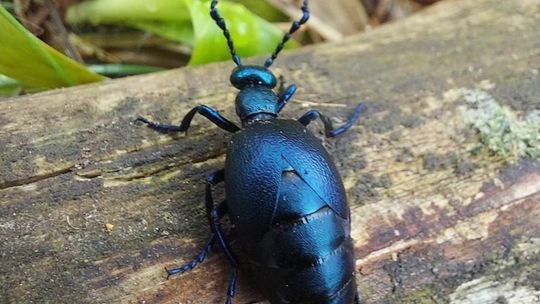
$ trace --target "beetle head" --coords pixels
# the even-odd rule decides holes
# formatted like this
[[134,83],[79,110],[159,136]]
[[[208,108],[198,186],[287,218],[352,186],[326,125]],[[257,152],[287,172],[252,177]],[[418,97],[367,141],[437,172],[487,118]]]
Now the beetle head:
[[[278,111],[277,96],[272,90],[276,85],[277,81],[275,76],[266,68],[258,66],[238,66],[233,71],[230,78],[231,83],[240,90],[236,98],[236,112],[243,122],[254,116],[267,117],[275,117]],[[257,115],[259,114],[267,114],[265,115]]]
[[233,71],[230,77],[230,81],[234,87],[240,90],[249,87],[259,86],[265,87],[271,89],[275,87],[277,82],[276,77],[267,68],[259,66],[237,66]]

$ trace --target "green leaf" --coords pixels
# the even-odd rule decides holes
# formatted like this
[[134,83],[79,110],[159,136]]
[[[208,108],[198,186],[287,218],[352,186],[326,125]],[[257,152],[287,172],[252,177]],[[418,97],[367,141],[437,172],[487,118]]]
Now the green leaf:
[[75,23],[88,22],[94,25],[128,22],[148,22],[152,21],[173,22],[184,21],[192,19],[183,0],[109,0],[89,0],[70,7],[66,13],[66,21],[69,23]]
[[86,22],[93,25],[108,24],[119,24],[131,26],[142,30],[151,32],[164,37],[191,45],[193,45],[193,30],[191,26],[191,18],[189,10],[183,0],[154,0],[150,1],[146,0],[93,0],[83,2],[74,6],[70,6],[66,13],[66,22],[70,24],[76,24]]
[[135,75],[156,72],[163,70],[163,68],[158,67],[141,65],[121,64],[98,64],[94,65],[88,65],[88,68],[93,71],[102,75],[110,76],[114,76]]
[[[226,21],[227,26],[233,39],[236,50],[241,57],[246,57],[261,54],[273,52],[276,46],[281,39],[283,35],[282,31],[263,19],[251,13],[243,5],[224,2],[220,5],[219,9],[222,16]],[[209,16],[209,2],[191,1],[183,0],[192,4],[189,7],[191,13],[195,37],[195,44],[189,64],[194,65],[203,64],[208,62],[226,60],[231,58],[226,41],[221,30]]]
[[92,82],[103,80],[103,77],[90,71],[85,67],[72,60],[50,47],[27,31],[18,21],[0,5],[0,73],[33,87],[50,88],[60,87]]
[[137,22],[126,22],[126,24],[132,27],[137,28],[143,31],[155,33],[161,36],[171,40],[181,42],[190,46],[194,46],[194,35],[191,20],[183,21],[173,22],[175,21],[167,22],[152,21],[144,22],[139,21]]
[[[231,0],[234,2],[239,3],[243,5],[252,12],[268,21],[273,22],[285,22],[289,20],[288,17],[275,7],[268,3],[268,1],[254,0]],[[299,16],[301,14],[299,11]]]
[[0,96],[8,96],[8,97],[16,95],[20,89],[20,83],[19,83],[15,80],[7,77],[3,75],[0,75]]
[[[66,15],[66,22],[73,24],[88,22],[94,24],[123,24],[154,33],[161,36],[193,46],[193,53],[189,64],[194,65],[217,61],[230,59],[229,51],[224,37],[220,29],[211,18],[209,14],[210,1],[188,0],[156,0],[152,1],[142,0],[93,0],[84,2],[69,8]],[[219,10],[225,19],[234,41],[236,49],[239,55],[244,57],[273,52],[277,44],[283,36],[283,32],[275,26],[247,10],[243,5],[221,1],[219,5]],[[291,42],[287,47],[294,46]]]

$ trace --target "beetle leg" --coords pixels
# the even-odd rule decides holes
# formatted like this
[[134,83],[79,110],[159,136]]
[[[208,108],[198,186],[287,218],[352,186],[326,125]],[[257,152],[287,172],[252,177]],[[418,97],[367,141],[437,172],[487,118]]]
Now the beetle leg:
[[219,213],[218,208],[214,208],[210,213],[211,221],[211,228],[213,232],[216,236],[218,242],[220,246],[223,250],[232,267],[237,268],[238,264],[233,254],[221,228],[221,224],[219,220]]
[[[215,186],[216,184],[224,181],[224,169],[219,169],[221,170],[216,171],[207,177],[205,192],[206,211],[210,225],[212,225],[212,220],[210,216],[211,210],[215,208],[214,203],[212,195],[212,186]],[[226,212],[226,210],[222,210],[222,212]]]
[[232,253],[222,231],[220,221],[220,215],[226,213],[226,203],[221,203],[218,207],[214,207],[214,201],[212,195],[212,187],[218,183],[224,181],[224,170],[222,169],[217,171],[212,174],[207,178],[206,191],[205,197],[207,214],[212,231],[216,236],[218,242],[222,248],[230,262],[233,268],[237,268],[238,266],[236,259]]
[[[195,268],[199,264],[203,262],[206,257],[212,250],[216,236],[213,232],[205,245],[201,251],[194,259],[187,263],[181,266],[176,268],[170,269],[165,268],[167,273],[167,279],[172,275],[180,274],[186,272]],[[218,219],[220,219],[225,215],[226,211],[226,202],[224,200],[216,209]]]
[[228,243],[223,234],[219,220],[219,206],[211,210],[210,215],[212,223],[212,230],[215,234],[220,245],[232,266],[233,268],[229,282],[226,304],[232,304],[232,298],[234,297],[236,288],[238,263],[232,252]]
[[150,121],[142,116],[138,115],[135,121],[140,121],[146,124],[148,127],[161,133],[186,132],[189,128],[192,120],[195,114],[198,113],[202,115],[211,121],[215,124],[222,129],[233,133],[241,129],[240,128],[220,114],[217,110],[205,105],[199,105],[188,112],[184,117],[180,125],[172,125],[157,123]]
[[203,248],[203,249],[194,259],[187,263],[181,266],[176,268],[170,269],[165,268],[165,269],[167,273],[167,279],[172,275],[180,274],[188,271],[193,269],[199,264],[203,262],[207,255],[211,252],[215,238],[215,234],[212,234]]
[[236,291],[237,275],[237,268],[235,268],[231,274],[230,280],[229,281],[227,297],[226,304],[230,304],[232,303],[232,299],[234,296]]
[[311,122],[317,118],[320,118],[324,125],[326,137],[334,137],[344,133],[351,128],[354,123],[358,120],[365,107],[364,103],[360,103],[355,109],[355,110],[351,116],[344,125],[338,128],[334,129],[331,121],[328,117],[324,115],[317,110],[311,110],[307,112],[301,117],[297,120],[302,124],[306,126]]
[[280,95],[278,99],[278,113],[284,108],[286,104],[292,97],[296,91],[297,88],[296,85],[292,84],[293,85],[288,86],[286,90],[284,91],[280,87]]
[[237,279],[238,262],[234,256],[226,239],[221,228],[220,219],[227,211],[226,208],[226,201],[222,202],[218,207],[214,207],[214,202],[212,194],[212,187],[218,183],[224,181],[224,170],[221,169],[208,176],[206,186],[206,196],[205,194],[207,212],[211,228],[230,263],[233,268],[229,282],[226,304],[231,304],[235,294]]

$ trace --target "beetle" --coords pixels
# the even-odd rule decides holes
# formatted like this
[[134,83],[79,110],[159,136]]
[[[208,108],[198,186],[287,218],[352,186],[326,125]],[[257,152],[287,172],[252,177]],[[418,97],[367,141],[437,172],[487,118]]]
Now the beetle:
[[[343,126],[334,129],[330,119],[317,110],[310,110],[297,120],[279,119],[278,115],[296,91],[296,86],[292,84],[277,94],[273,91],[278,81],[269,68],[292,35],[309,19],[308,1],[304,0],[302,8],[303,15],[298,21],[294,21],[274,52],[262,66],[242,65],[240,57],[236,53],[232,39],[224,21],[217,9],[217,0],[212,0],[210,6],[210,14],[225,36],[232,59],[236,66],[230,77],[231,84],[239,90],[236,99],[236,112],[241,121],[242,129],[209,106],[201,105],[194,108],[186,114],[179,126],[153,122],[141,116],[136,119],[154,130],[164,133],[187,131],[195,114],[199,113],[221,128],[234,134],[228,145],[224,169],[216,171],[207,178],[205,199],[207,216],[212,233],[201,252],[189,263],[173,269],[167,269],[168,276],[185,272],[192,269],[202,262],[216,243],[222,249],[232,267],[226,299],[226,303],[231,303],[236,291],[237,273],[240,265],[251,272],[260,290],[273,304],[290,303],[326,303],[343,304],[360,303],[356,288],[353,245],[350,233],[350,213],[343,184],[333,161],[318,139],[305,128],[308,124],[318,118],[323,122],[326,137],[335,137],[347,131],[359,118],[365,104],[359,104]],[[229,216],[245,259],[241,264],[231,249],[227,238],[222,231],[220,220],[225,215]],[[226,199],[217,206],[214,202],[212,192],[214,185],[225,181]]]

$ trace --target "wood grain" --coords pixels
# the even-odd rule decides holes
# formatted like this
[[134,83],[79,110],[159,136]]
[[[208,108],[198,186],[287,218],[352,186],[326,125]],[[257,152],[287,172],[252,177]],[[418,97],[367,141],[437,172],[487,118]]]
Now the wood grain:
[[[285,117],[298,117],[314,106],[340,122],[361,99],[369,106],[362,122],[345,135],[332,141],[323,139],[343,177],[353,216],[352,224],[357,258],[359,291],[366,303],[538,303],[540,296],[540,163],[532,159],[508,159],[485,150],[477,134],[463,118],[470,105],[464,99],[469,92],[483,94],[518,118],[540,108],[540,3],[536,0],[444,1],[417,15],[341,42],[289,52],[279,59],[273,71],[300,86],[299,92],[283,112]],[[131,122],[137,113],[164,122],[178,122],[192,106],[205,103],[217,108],[227,117],[234,118],[234,89],[228,84],[231,62],[195,68],[187,68],[0,101],[0,288],[0,303],[54,302],[75,303],[223,303],[230,269],[221,253],[211,255],[207,261],[191,273],[166,280],[164,269],[192,259],[208,236],[203,204],[205,176],[222,167],[228,135],[200,117],[187,135],[163,136]],[[248,278],[241,275],[236,303],[252,303],[264,300],[250,286]],[[321,124],[314,124],[311,129],[320,135]]]

